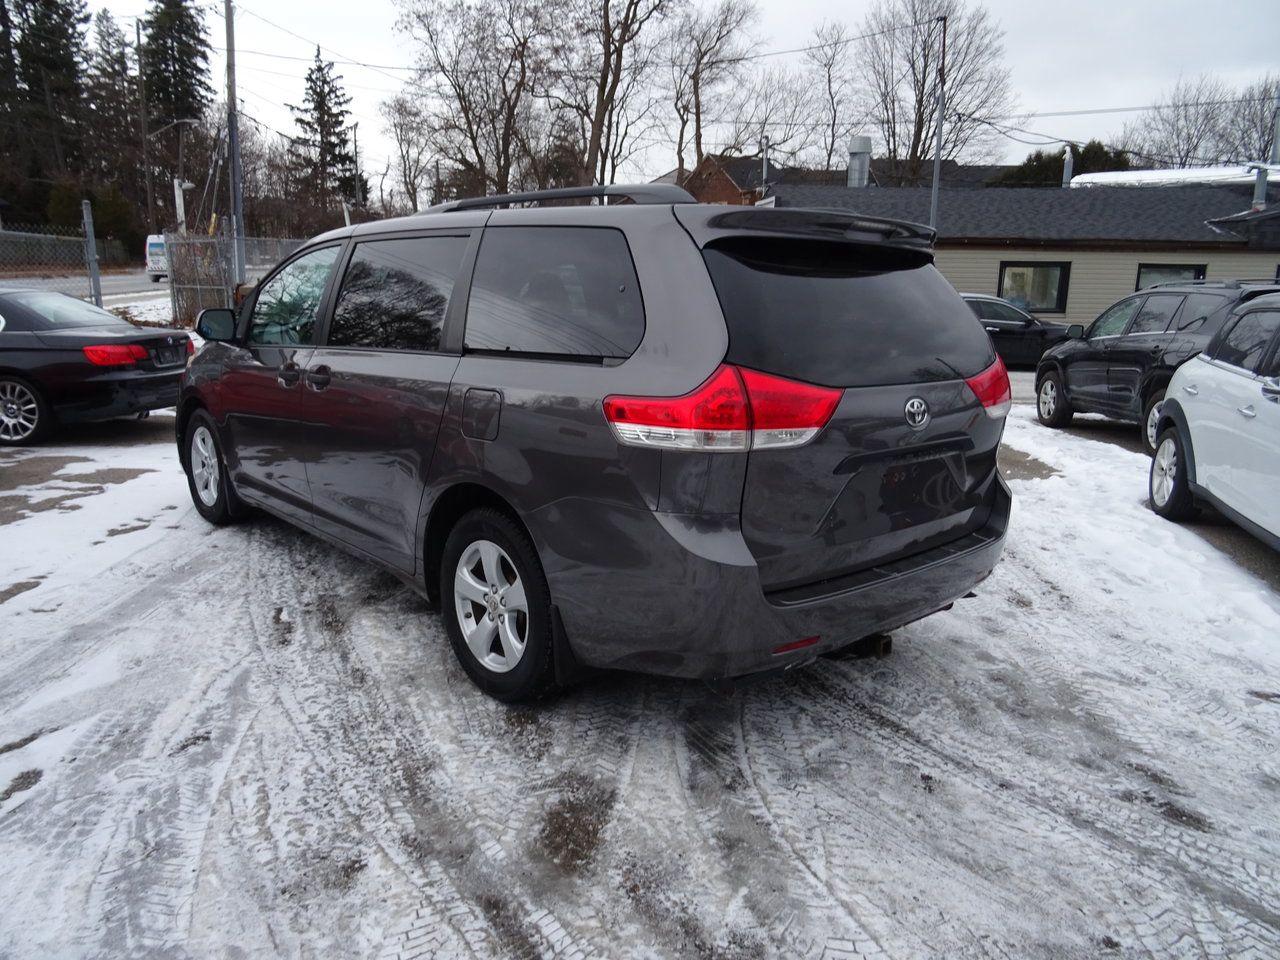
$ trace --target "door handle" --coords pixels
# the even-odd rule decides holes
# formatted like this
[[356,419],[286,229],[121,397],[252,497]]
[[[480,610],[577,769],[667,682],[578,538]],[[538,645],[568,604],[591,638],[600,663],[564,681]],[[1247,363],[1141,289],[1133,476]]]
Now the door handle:
[[1197,387],[1193,385],[1183,385],[1182,390],[1187,394],[1193,396],[1198,396],[1199,391]]
[[307,371],[306,376],[306,383],[314,390],[319,391],[328,387],[331,381],[331,369],[326,365],[320,365]]
[[984,329],[990,333],[996,333],[1000,332],[1000,328],[988,326]]
[[1247,418],[1251,419],[1256,417],[1256,412],[1254,409],[1252,403],[1246,406],[1237,408],[1239,413]]
[[288,361],[279,368],[277,372],[277,381],[280,386],[286,388],[292,387],[298,383],[301,377],[301,371],[297,364],[292,361]]

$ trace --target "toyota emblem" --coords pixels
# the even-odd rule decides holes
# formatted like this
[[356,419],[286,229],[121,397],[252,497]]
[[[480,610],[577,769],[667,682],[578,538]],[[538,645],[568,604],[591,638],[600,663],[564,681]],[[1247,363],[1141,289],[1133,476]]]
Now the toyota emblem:
[[924,399],[917,397],[912,397],[905,404],[905,416],[908,423],[914,430],[921,430],[926,426],[930,418],[930,413],[928,405]]

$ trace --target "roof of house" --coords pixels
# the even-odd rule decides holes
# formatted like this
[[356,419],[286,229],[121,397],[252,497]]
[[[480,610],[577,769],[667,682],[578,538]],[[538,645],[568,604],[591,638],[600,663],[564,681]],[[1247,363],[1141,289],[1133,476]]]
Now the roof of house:
[[[1249,189],[1221,186],[1189,186],[1152,189],[1125,187],[1094,187],[1089,189],[1031,188],[944,189],[939,195],[938,240],[1113,242],[1241,243],[1244,238],[1223,226],[1216,228],[1207,223],[1248,209],[1251,195]],[[780,184],[771,189],[777,206],[829,208],[855,211],[859,214],[927,223],[931,193],[928,187],[856,188]],[[1272,197],[1280,201],[1280,189]]]

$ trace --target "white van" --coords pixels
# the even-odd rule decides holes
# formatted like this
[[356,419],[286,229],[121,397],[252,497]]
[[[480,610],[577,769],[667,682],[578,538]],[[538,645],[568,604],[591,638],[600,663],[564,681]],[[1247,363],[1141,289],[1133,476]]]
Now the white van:
[[146,250],[145,255],[146,271],[152,282],[156,282],[168,275],[167,252],[163,235],[148,235],[146,239]]

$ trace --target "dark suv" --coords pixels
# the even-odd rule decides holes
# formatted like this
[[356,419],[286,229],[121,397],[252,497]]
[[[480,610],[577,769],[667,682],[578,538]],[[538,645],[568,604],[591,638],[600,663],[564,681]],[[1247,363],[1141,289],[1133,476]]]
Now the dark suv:
[[1274,281],[1217,280],[1158,284],[1120,300],[1105,311],[1086,329],[1077,323],[1069,328],[1070,339],[1047,350],[1038,364],[1036,376],[1037,410],[1040,422],[1055,428],[1069,424],[1075,412],[1099,413],[1115,419],[1139,423],[1147,451],[1154,454],[1160,410],[1169,381],[1177,367],[1203,350],[1237,304],[1280,288]]
[[[439,602],[456,654],[476,684],[502,700],[536,697],[588,665],[714,679],[790,667],[943,609],[989,574],[1001,551],[1011,500],[995,462],[1010,397],[1007,374],[965,304],[932,265],[932,231],[919,226],[826,212],[697,205],[678,187],[573,189],[448,203],[421,215],[337,230],[312,240],[265,278],[239,312],[205,310],[197,326],[206,340],[183,381],[176,437],[197,510],[217,524],[258,506],[389,568]],[[591,197],[632,202],[552,207],[547,201]]]

